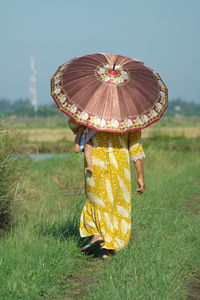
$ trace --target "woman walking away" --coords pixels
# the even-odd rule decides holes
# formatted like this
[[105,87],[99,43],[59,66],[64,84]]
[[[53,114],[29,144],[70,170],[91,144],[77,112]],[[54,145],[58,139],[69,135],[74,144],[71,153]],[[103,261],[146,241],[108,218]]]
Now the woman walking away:
[[135,164],[138,177],[137,180],[139,187],[136,191],[140,194],[144,192],[145,187],[142,160],[145,156],[140,142],[141,130],[160,120],[168,105],[168,89],[158,72],[149,67],[140,60],[121,55],[105,53],[96,53],[77,57],[59,67],[51,79],[51,93],[60,110],[66,114],[81,126],[86,126],[88,130],[95,130],[88,140],[89,152],[86,148],[86,163],[85,190],[87,200],[81,214],[80,231],[81,237],[91,237],[91,241],[82,250],[87,254],[92,254],[96,248],[101,247],[105,250],[104,258],[113,253],[120,250],[128,244],[131,228],[131,188],[130,155]]
[[145,156],[140,140],[141,136],[141,130],[127,133],[116,133],[99,131],[92,139],[93,147],[92,157],[93,173],[86,172],[86,196],[87,200],[81,214],[80,231],[81,237],[92,237],[91,241],[82,250],[87,254],[92,254],[97,247],[101,246],[105,251],[104,258],[120,250],[127,245],[130,237],[131,227],[131,178],[130,161],[129,152],[135,165],[137,173],[137,180],[139,187],[136,191],[140,194],[144,193],[145,186],[143,172],[142,160]]

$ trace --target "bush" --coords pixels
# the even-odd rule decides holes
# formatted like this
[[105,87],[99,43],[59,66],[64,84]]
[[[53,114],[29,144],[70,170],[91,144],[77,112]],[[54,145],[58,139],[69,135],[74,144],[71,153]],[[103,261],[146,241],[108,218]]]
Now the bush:
[[0,126],[0,229],[8,229],[12,223],[13,215],[12,209],[12,205],[16,195],[22,176],[23,172],[27,166],[28,161],[23,150],[23,137],[17,133],[13,130],[8,130],[2,126]]

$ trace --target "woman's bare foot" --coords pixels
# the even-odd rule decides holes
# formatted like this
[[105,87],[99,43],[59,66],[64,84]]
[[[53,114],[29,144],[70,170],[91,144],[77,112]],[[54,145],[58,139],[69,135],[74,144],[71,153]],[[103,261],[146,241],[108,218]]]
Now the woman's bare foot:
[[94,254],[94,253],[97,249],[101,247],[101,245],[104,241],[102,237],[99,235],[97,236],[93,236],[92,240],[84,247],[82,248],[82,252],[83,251],[85,255],[90,255]]
[[78,152],[76,153],[80,152],[80,145],[79,144],[75,144],[74,148],[74,152]]
[[[101,235],[94,235],[91,240],[90,243],[93,243],[100,240],[102,241],[103,239]],[[83,250],[87,249],[87,248],[91,246],[87,244],[87,245],[83,247]]]
[[107,249],[105,249],[105,251],[102,257],[102,259],[106,259],[114,255],[115,254],[115,250]]
[[86,168],[86,170],[91,172],[92,174],[93,170],[93,166],[92,165],[88,165]]

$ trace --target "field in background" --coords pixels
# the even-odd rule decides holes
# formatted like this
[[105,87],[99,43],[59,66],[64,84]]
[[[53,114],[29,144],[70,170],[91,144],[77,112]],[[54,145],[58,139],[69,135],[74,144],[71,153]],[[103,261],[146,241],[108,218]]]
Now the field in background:
[[[20,132],[24,134],[29,142],[56,142],[65,139],[71,141],[75,140],[74,139],[74,135],[70,129],[68,128],[64,128],[66,129],[16,129]],[[196,138],[200,139],[200,126],[198,127],[182,127],[184,128],[178,127],[152,127],[154,126],[146,128],[142,132],[142,138],[146,139],[156,135],[166,136],[173,137],[184,137],[188,139],[196,139]]]
[[[33,129],[42,128],[51,129],[66,128],[67,124],[68,117],[63,113],[60,113],[59,115],[47,117],[28,117],[26,116],[22,117],[12,116],[0,119],[1,123],[3,123],[8,127],[12,128],[25,129]],[[169,117],[163,116],[158,122],[150,126],[155,128],[158,127],[187,127],[191,128],[200,126],[200,120],[199,116],[192,116],[188,117],[184,116]]]
[[[56,151],[65,152],[65,148],[58,145],[63,145],[64,143],[69,141],[73,142],[74,136],[72,132],[69,128],[67,122],[67,118],[64,114],[60,114],[60,117],[56,116],[49,117],[45,118],[39,117],[32,118],[28,117],[23,118],[21,117],[17,117],[15,118],[11,117],[3,120],[2,123],[4,123],[8,129],[15,129],[19,132],[23,134],[26,138],[27,145],[33,146],[41,146],[40,151],[54,152]],[[153,138],[161,136],[163,137],[175,139],[177,138],[188,139],[193,139],[200,140],[200,119],[197,117],[179,117],[173,118],[175,117],[164,117],[158,122],[143,130],[142,133],[142,137],[144,140]],[[56,142],[57,148],[55,145]]]
[[[34,162],[23,157],[17,161],[20,165],[13,166],[8,163],[4,164],[0,178],[7,170],[9,177],[9,183],[5,175],[0,190],[4,185],[9,190],[8,182],[12,187],[9,197],[12,221],[10,230],[6,232],[1,230],[0,248],[1,254],[0,267],[0,276],[1,286],[0,299],[98,299],[145,299],[186,299],[188,295],[192,295],[193,291],[189,290],[189,283],[193,280],[200,269],[199,234],[200,219],[199,215],[200,201],[199,203],[200,191],[199,181],[200,173],[200,160],[199,156],[200,146],[199,130],[200,126],[197,119],[186,119],[183,127],[172,120],[151,126],[143,133],[146,157],[144,161],[146,190],[142,196],[136,195],[136,173],[132,165],[133,183],[133,198],[132,233],[129,245],[110,260],[102,262],[99,258],[85,257],[81,252],[81,247],[83,243],[79,236],[79,222],[81,210],[85,202],[84,183],[83,155],[71,153],[67,158],[57,158]],[[22,127],[22,119],[19,127],[17,122],[1,130],[0,141],[5,150],[2,154],[2,163],[12,153],[19,153],[20,147],[24,149],[35,145],[41,149],[58,152],[62,149],[67,152],[72,152],[73,143],[72,136],[67,136],[69,129],[61,126],[66,123],[66,119],[56,127],[56,121],[42,119],[38,122],[31,124],[31,119],[27,119]],[[4,132],[8,134],[12,127],[28,131],[28,136],[19,138],[18,133],[7,139],[3,139]],[[50,130],[46,136],[46,140],[39,139],[39,133],[43,130]],[[56,142],[52,139],[56,132],[62,134]],[[35,133],[33,140],[28,140],[31,131]],[[170,134],[174,129],[176,134],[169,139]],[[189,140],[192,132],[196,132],[196,136]],[[186,130],[185,137],[180,130]],[[48,132],[43,131],[42,137]],[[149,136],[145,136],[149,129]]]

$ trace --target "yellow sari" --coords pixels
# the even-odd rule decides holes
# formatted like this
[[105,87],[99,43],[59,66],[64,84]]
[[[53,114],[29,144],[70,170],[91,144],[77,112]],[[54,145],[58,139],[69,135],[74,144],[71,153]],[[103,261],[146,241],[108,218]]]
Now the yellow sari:
[[130,237],[131,227],[131,187],[130,154],[133,161],[145,157],[141,143],[140,144],[141,131],[136,131],[128,133],[121,133],[102,132],[100,131],[92,138],[93,146],[92,162],[93,166],[93,173],[86,172],[86,193],[87,201],[82,211],[80,225],[80,233],[81,237],[88,237],[94,235],[102,235],[104,242],[101,247],[108,249],[120,250],[127,245]]

